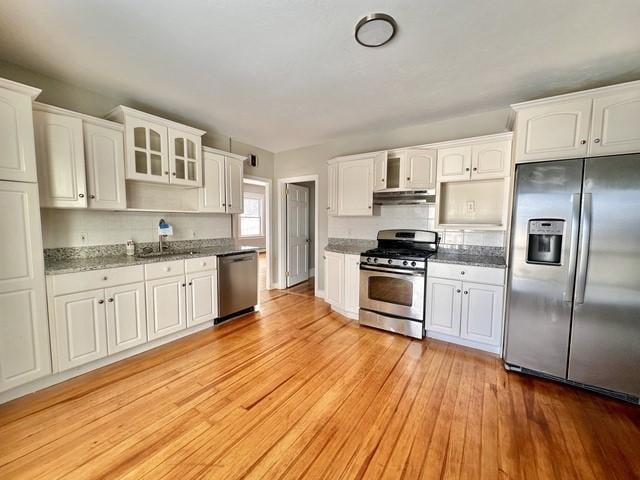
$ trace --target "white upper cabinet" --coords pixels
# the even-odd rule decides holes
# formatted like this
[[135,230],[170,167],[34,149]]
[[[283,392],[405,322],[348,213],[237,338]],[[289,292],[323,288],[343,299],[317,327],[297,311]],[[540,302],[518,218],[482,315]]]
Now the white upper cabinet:
[[570,158],[585,157],[587,153],[591,116],[591,98],[580,98],[571,101],[546,104],[526,109],[518,112],[516,130],[516,158],[518,162],[522,162],[563,158]]
[[191,186],[198,186],[202,185],[201,170],[201,137],[180,131],[173,128],[169,130],[169,137],[170,183]]
[[86,190],[85,164],[82,120],[76,117],[43,111],[35,110],[34,114],[36,150],[41,207],[69,207],[82,208],[87,206]]
[[405,163],[403,182],[405,188],[414,190],[421,189],[430,189],[435,188],[437,155],[437,151],[433,149],[407,149],[405,155],[404,163]]
[[36,167],[36,157],[34,145],[34,132],[32,110],[32,100],[39,94],[40,90],[3,79],[0,79],[0,180],[5,180],[27,182],[37,182]]
[[328,204],[326,208],[329,215],[337,215],[338,211],[338,164],[330,164],[328,167]]
[[161,183],[169,183],[169,165],[167,147],[168,130],[165,126],[133,117],[127,117],[125,125],[126,149],[126,179]]
[[226,209],[227,213],[239,214],[243,212],[243,160],[238,158],[226,157]]
[[209,152],[205,150],[202,155],[202,164],[203,186],[200,190],[200,211],[215,212],[226,213],[226,193],[225,156],[217,153]]
[[338,162],[338,215],[345,216],[368,216],[372,215],[373,192],[373,157],[353,160],[343,161]]
[[467,145],[438,149],[437,169],[439,181],[448,181],[467,180],[470,178],[471,166],[471,146]]
[[126,209],[124,161],[124,138],[122,130],[92,123],[85,121],[83,126],[87,181],[88,207],[99,209],[113,209],[117,210]]
[[388,167],[387,160],[387,152],[380,152],[374,159],[374,178],[373,191],[379,191],[387,189],[387,171]]
[[593,113],[592,130],[590,142],[590,155],[595,156],[636,152],[640,152],[640,84],[634,88],[625,89],[594,97],[593,105]]
[[196,187],[202,185],[201,170],[201,137],[206,132],[121,105],[112,110],[107,116],[108,119],[117,121],[125,125],[125,135],[126,179],[149,182],[190,186]]
[[0,181],[0,208],[5,233],[0,251],[0,392],[8,390],[51,373],[51,361],[45,287],[43,253],[40,215],[37,184],[11,181]]
[[587,91],[512,105],[517,114],[516,123],[516,142],[515,159],[516,163],[523,162],[574,158],[640,152],[640,130],[637,126],[640,119],[640,82],[632,82]]
[[471,152],[471,179],[496,178],[506,177],[510,175],[511,158],[511,140],[472,145]]

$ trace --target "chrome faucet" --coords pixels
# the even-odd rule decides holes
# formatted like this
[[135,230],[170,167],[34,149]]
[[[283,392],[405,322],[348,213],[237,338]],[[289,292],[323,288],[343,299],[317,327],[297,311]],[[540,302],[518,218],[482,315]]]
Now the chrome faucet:
[[[159,252],[161,255],[164,251],[169,249],[169,245],[165,245],[164,242],[166,241],[167,235],[161,234],[158,235],[159,239],[158,244],[159,248]],[[159,226],[164,224],[165,223],[164,219],[160,219],[159,224]]]

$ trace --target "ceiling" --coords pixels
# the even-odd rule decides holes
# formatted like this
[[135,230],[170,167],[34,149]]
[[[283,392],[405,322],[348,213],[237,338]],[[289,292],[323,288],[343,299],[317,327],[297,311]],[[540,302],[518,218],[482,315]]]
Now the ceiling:
[[[448,0],[186,0],[161,2],[150,0],[65,0],[0,0],[0,58],[61,80],[116,98],[127,98],[193,120],[194,124],[276,152],[327,141],[340,136],[425,123],[453,116],[505,107],[509,103],[640,78],[640,0],[500,0],[482,1]],[[353,38],[354,25],[362,15],[379,11],[393,15],[399,24],[398,34],[388,45],[375,49],[362,48]]]

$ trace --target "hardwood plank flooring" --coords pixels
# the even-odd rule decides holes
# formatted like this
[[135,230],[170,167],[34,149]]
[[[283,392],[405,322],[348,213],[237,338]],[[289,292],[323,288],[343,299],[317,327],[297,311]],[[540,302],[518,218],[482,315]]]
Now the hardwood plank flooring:
[[275,479],[469,478],[474,479],[640,479],[640,407],[548,381],[506,372],[496,356],[432,340],[421,342],[363,327],[331,311],[327,304],[313,296],[313,285],[309,283],[284,291],[270,292],[257,312],[0,406],[0,479],[115,478],[140,479]]

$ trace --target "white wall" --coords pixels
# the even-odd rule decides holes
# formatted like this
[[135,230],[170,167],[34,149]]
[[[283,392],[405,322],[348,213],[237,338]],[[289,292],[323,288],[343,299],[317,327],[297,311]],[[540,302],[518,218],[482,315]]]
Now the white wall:
[[[328,143],[282,152],[275,153],[275,178],[281,178],[317,174],[319,178],[319,213],[318,225],[319,248],[323,249],[327,242],[330,222],[325,209],[327,205],[327,168],[326,161],[336,156],[436,142],[497,133],[507,131],[507,125],[511,110],[507,106],[503,109],[404,128],[338,138]],[[415,207],[406,207],[406,210],[392,211],[385,208],[382,217],[363,218],[331,219],[331,233],[335,236],[348,236],[352,238],[376,238],[371,234],[378,231],[378,225],[389,225],[403,218],[402,225],[407,227],[409,223],[422,225],[430,219],[425,214],[409,210]],[[323,271],[319,267],[316,276],[318,282],[323,282]],[[455,237],[464,239],[464,232],[448,235],[452,241]],[[486,243],[495,243],[494,234],[488,234]],[[414,221],[403,223],[407,218],[416,215],[422,215]],[[468,239],[475,238],[478,242],[478,236],[467,235]]]
[[[167,240],[186,240],[231,237],[231,216],[224,214],[202,214],[123,212],[85,210],[41,209],[44,248],[51,248],[75,246],[103,245],[125,243],[129,238],[137,242],[153,242],[158,240],[157,230],[158,222],[162,218],[173,226],[174,235]],[[82,233],[88,235],[86,242],[81,239]]]

